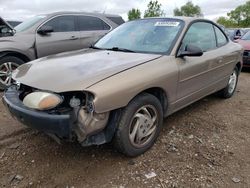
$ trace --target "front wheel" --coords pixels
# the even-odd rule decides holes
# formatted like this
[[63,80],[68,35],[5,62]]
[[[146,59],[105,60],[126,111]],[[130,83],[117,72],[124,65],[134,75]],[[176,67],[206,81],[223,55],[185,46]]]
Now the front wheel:
[[229,98],[233,96],[235,92],[237,86],[238,80],[239,72],[237,67],[235,67],[231,75],[230,76],[228,83],[226,87],[220,91],[219,92],[220,96],[224,98]]
[[138,96],[133,99],[127,106],[124,110],[118,123],[118,128],[115,135],[114,140],[115,147],[121,152],[126,155],[132,157],[137,156],[143,153],[149,149],[153,145],[157,138],[159,134],[162,127],[163,121],[163,115],[161,103],[159,101],[155,96],[146,93]]
[[6,56],[0,59],[0,90],[3,90],[7,87],[12,84],[12,72],[19,66],[24,63],[24,61],[16,57],[12,56]]

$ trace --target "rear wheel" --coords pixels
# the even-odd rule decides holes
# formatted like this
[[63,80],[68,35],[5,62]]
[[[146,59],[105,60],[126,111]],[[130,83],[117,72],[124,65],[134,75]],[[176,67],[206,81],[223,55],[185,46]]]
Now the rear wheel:
[[24,63],[24,61],[16,57],[12,56],[6,56],[0,59],[0,90],[4,90],[7,87],[12,84],[13,80],[12,79],[12,72],[19,66]]
[[117,149],[124,154],[128,156],[136,156],[141,154],[148,150],[153,145],[157,138],[159,134],[162,127],[163,120],[163,116],[162,107],[159,101],[155,96],[148,94],[143,94],[138,96],[129,103],[122,113],[121,118],[118,124],[118,128],[115,135],[114,142]]
[[238,69],[239,68],[235,67],[231,75],[230,76],[228,83],[226,87],[220,91],[219,92],[220,96],[224,98],[229,98],[233,96],[235,92],[237,86],[238,80],[238,76],[239,74]]

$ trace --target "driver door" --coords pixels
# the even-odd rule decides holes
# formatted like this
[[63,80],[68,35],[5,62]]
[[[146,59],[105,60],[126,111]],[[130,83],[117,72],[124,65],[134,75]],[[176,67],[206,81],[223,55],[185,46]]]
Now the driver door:
[[179,79],[177,93],[177,100],[176,107],[177,109],[187,105],[204,96],[210,92],[211,88],[212,80],[211,78],[212,74],[210,65],[219,57],[214,50],[216,47],[216,39],[212,23],[204,22],[194,22],[190,27],[186,33],[181,45],[180,52],[184,49],[187,44],[191,44],[201,48],[203,51],[203,55],[199,57],[190,57],[186,56],[182,58],[178,58],[179,74]]
[[36,37],[36,42],[37,54],[39,58],[41,57],[68,51],[71,51],[81,49],[80,38],[80,33],[76,28],[76,17],[72,15],[66,15],[64,16],[59,16],[52,19],[46,23],[42,26],[50,26],[53,28],[53,32],[48,33],[44,35],[38,34],[37,32]]

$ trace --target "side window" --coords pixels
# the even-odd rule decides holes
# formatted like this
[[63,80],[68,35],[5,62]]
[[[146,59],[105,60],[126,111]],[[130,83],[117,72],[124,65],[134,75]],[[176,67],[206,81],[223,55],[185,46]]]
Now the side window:
[[53,30],[55,31],[52,32],[67,32],[76,31],[75,26],[75,17],[73,16],[60,16],[55,18],[54,18],[45,24],[45,26],[52,26]]
[[214,26],[216,35],[217,37],[217,43],[218,47],[220,47],[226,44],[227,42],[227,38],[226,37],[221,31],[218,27]]
[[191,25],[191,26],[187,32],[182,42],[182,50],[188,44],[192,44],[197,46],[201,48],[204,52],[209,50],[214,49],[217,47],[216,44],[216,39],[214,29],[212,24],[204,22],[197,22]]
[[99,18],[88,16],[78,16],[78,22],[80,31],[84,31],[101,30],[110,30],[110,26],[104,22],[104,21]]

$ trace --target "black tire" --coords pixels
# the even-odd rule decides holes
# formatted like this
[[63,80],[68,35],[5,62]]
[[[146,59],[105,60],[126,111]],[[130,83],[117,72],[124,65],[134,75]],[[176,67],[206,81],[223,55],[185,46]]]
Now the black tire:
[[[127,156],[132,157],[138,156],[138,155],[142,154],[150,148],[151,148],[159,135],[160,132],[162,127],[163,121],[163,112],[161,104],[157,98],[151,94],[143,93],[132,100],[123,111],[121,115],[120,119],[118,123],[118,127],[113,140],[114,145],[118,151],[119,151]],[[138,110],[139,110],[143,107],[149,107],[153,109],[158,118],[157,123],[153,123],[154,125],[155,130],[153,134],[148,138],[149,140],[143,146],[139,147],[134,146],[129,138],[131,133],[130,132],[130,128],[134,119],[135,114],[139,113]],[[149,125],[150,124],[146,125],[149,129]]]
[[[11,62],[12,64],[12,66],[13,70],[19,66],[25,63],[22,59],[12,56],[5,56],[1,58],[0,59],[0,71],[4,71],[4,68],[5,70],[4,64],[7,63]],[[1,76],[0,79],[0,90],[3,90],[9,85],[5,84],[4,83],[5,76]],[[5,71],[7,71],[6,69]]]
[[[235,67],[229,79],[227,86],[223,89],[218,92],[219,96],[226,99],[229,98],[231,98],[234,94],[236,90],[238,82],[239,71],[237,67]],[[236,82],[233,89],[234,90],[230,89],[230,79],[233,74],[237,75],[236,76]]]

